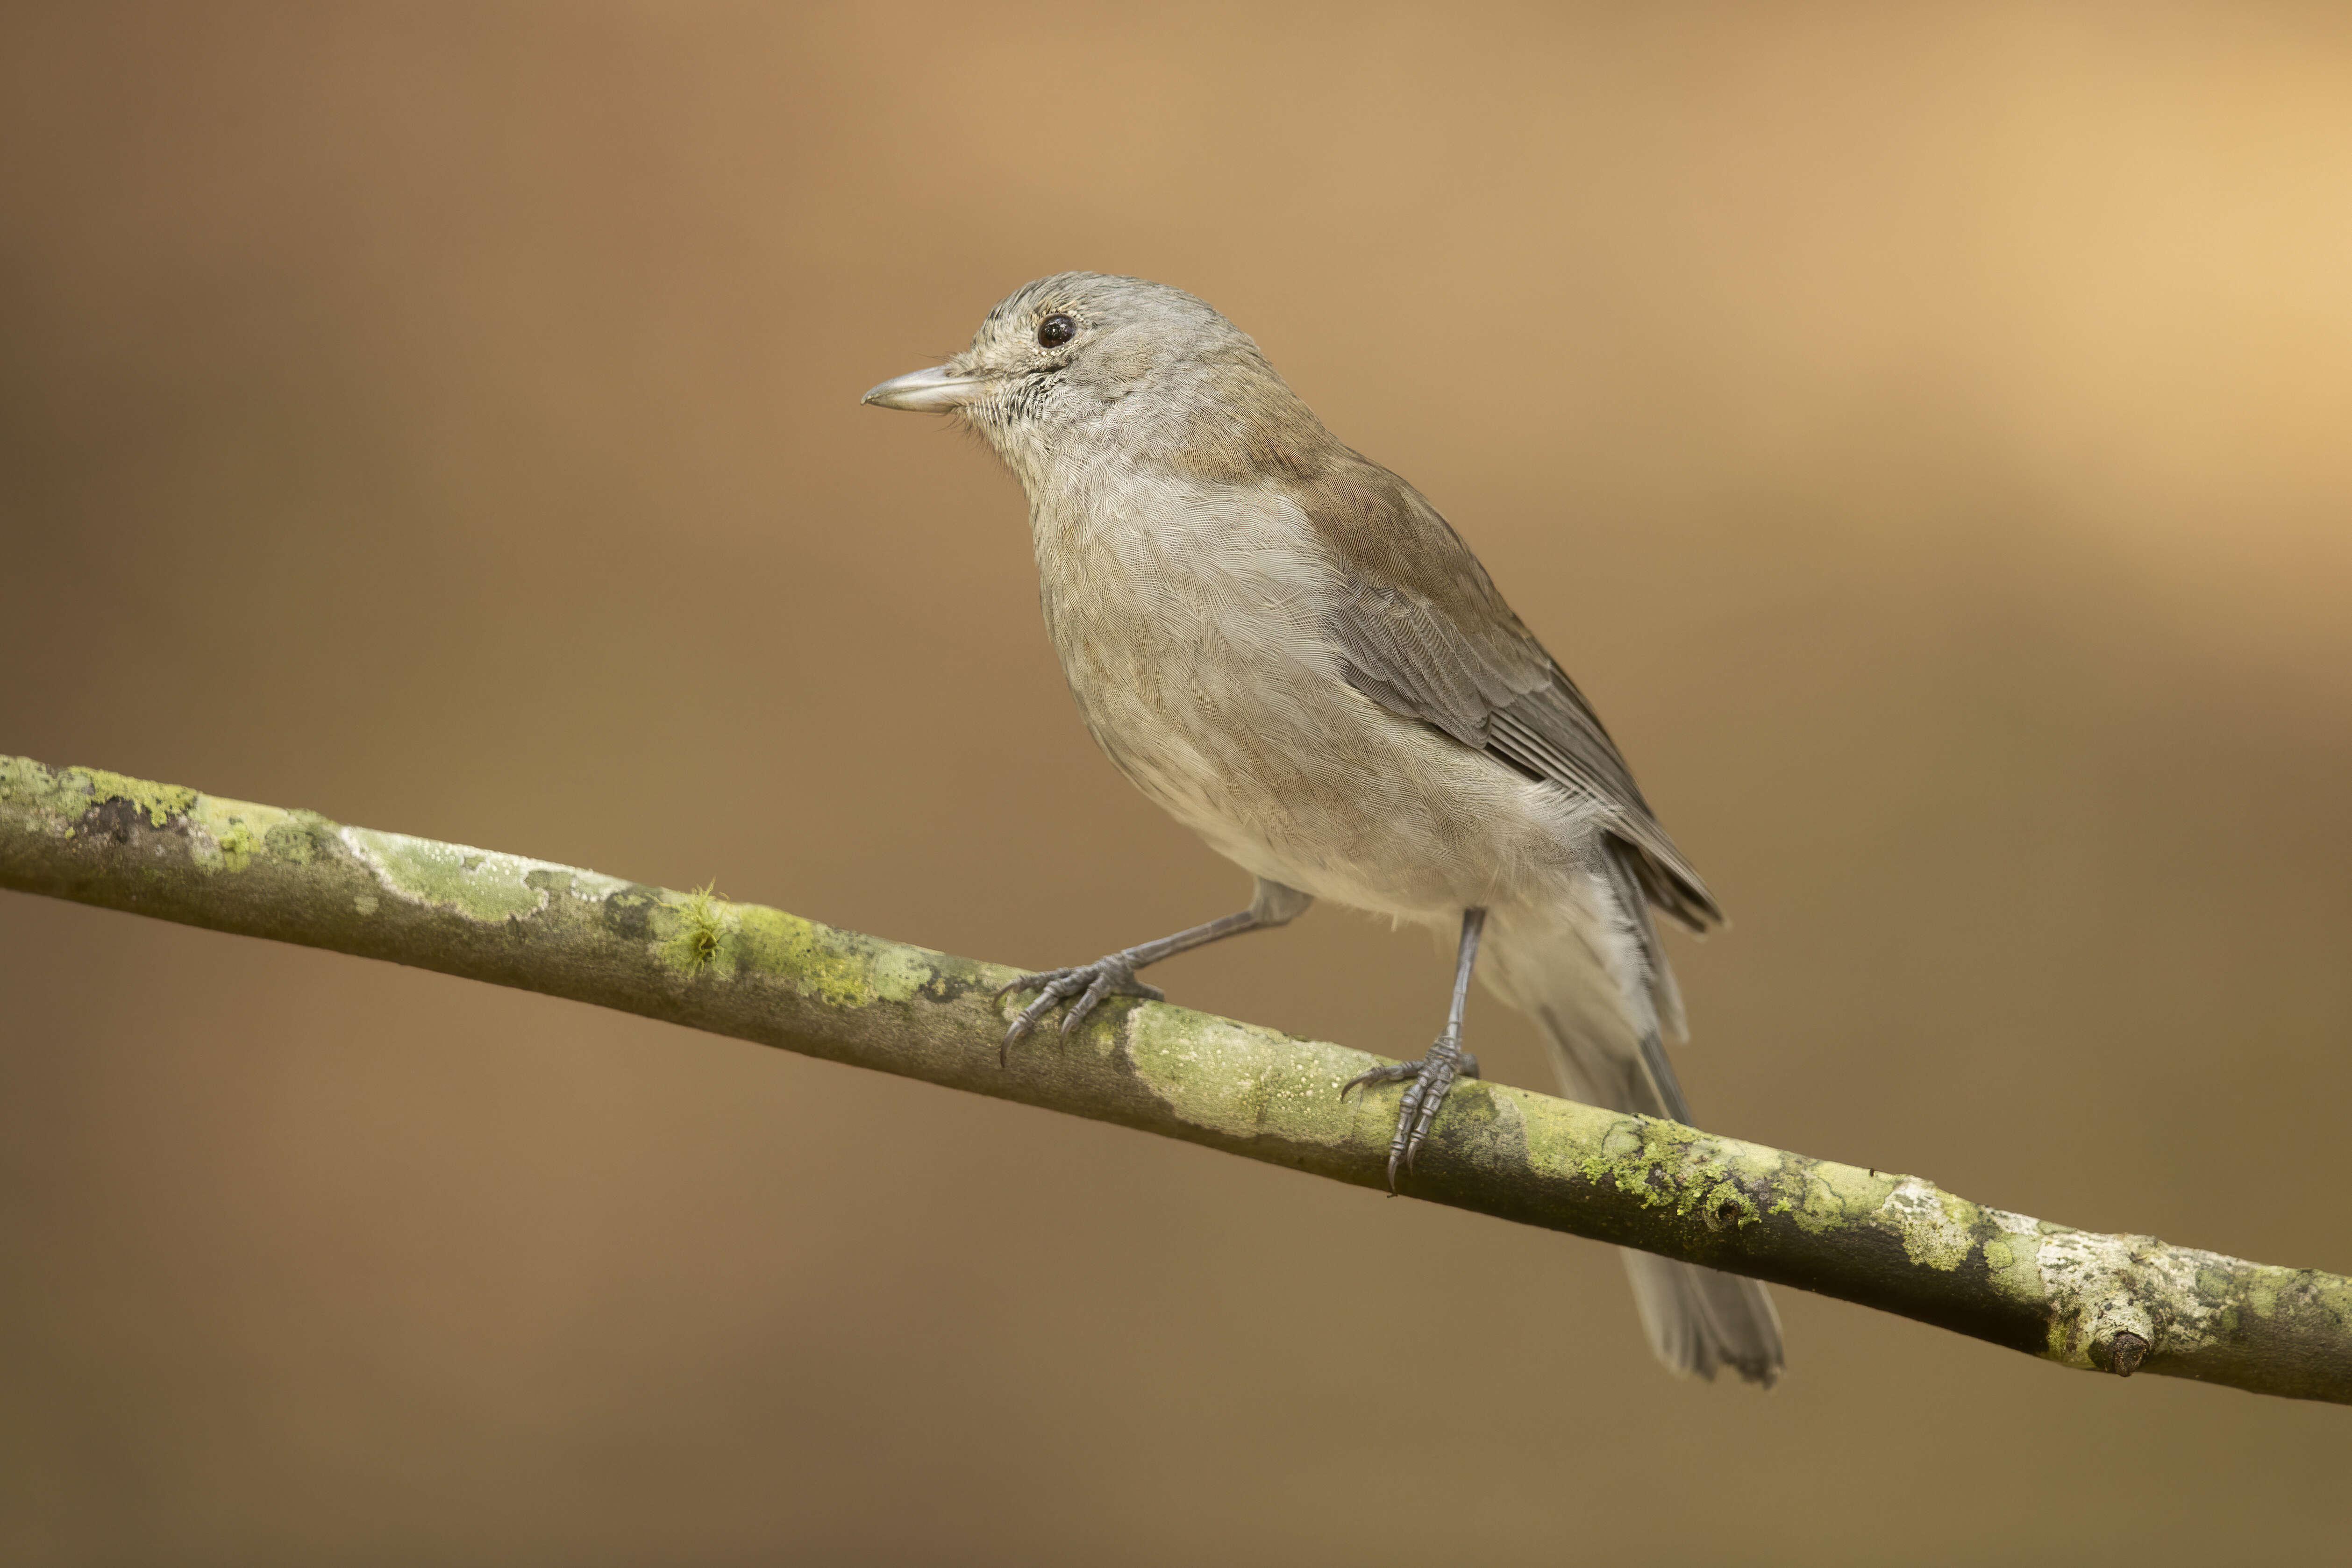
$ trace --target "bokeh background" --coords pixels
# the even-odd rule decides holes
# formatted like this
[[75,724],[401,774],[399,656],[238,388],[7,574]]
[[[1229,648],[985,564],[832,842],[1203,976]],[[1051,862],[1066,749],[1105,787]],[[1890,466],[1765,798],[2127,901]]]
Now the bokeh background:
[[[995,961],[1068,963],[1234,908],[1246,883],[1124,785],[1082,732],[1039,627],[1019,492],[980,447],[938,423],[856,406],[867,384],[944,356],[1013,286],[1072,266],[1189,287],[1249,329],[1331,426],[1432,495],[1599,704],[1736,923],[1680,958],[1697,1029],[1683,1073],[1710,1129],[1933,1178],[1979,1201],[2289,1264],[2352,1270],[2342,1157],[2352,1049],[2352,19],[2339,6],[1453,6],[70,5],[11,7],[0,40],[0,748],[688,886]],[[2329,1559],[2346,1542],[2348,1413],[2157,1379],[2102,1380],[1785,1290],[1791,1372],[1777,1393],[1674,1383],[1649,1362],[1607,1250],[1085,1123],[441,977],[0,893],[0,1555],[12,1563],[1978,1563]],[[1418,1049],[1442,1016],[1445,953],[1328,908],[1287,931],[1179,960],[1160,975],[1179,1001],[1391,1053]],[[1497,1077],[1547,1082],[1530,1037],[1482,997],[1474,1038]]]

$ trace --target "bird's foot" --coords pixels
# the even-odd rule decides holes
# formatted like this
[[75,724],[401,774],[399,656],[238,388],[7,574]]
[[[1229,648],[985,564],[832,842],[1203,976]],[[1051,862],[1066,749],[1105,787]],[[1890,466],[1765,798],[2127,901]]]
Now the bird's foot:
[[1450,1029],[1437,1039],[1423,1060],[1373,1068],[1350,1079],[1340,1087],[1343,1099],[1349,1090],[1369,1085],[1408,1080],[1391,1145],[1387,1172],[1391,1192],[1395,1193],[1400,1164],[1409,1171],[1445,1098],[1458,1079],[1479,1077],[1476,1057],[1461,1050],[1459,1035]]
[[1080,1026],[1098,1005],[1111,996],[1124,995],[1156,1001],[1166,1000],[1163,991],[1139,981],[1131,956],[1119,952],[1087,964],[1023,974],[999,989],[998,997],[1035,988],[1040,994],[1010,1024],[1002,1045],[1001,1059],[1009,1059],[1009,1047],[1025,1036],[1055,1006],[1066,1001],[1071,1003],[1059,1031],[1066,1037]]

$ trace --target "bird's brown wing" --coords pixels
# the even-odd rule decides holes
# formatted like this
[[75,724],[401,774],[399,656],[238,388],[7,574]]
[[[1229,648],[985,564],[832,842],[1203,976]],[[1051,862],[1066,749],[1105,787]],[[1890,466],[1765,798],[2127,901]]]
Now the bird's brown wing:
[[1350,684],[1393,711],[1426,723],[1532,778],[1547,780],[1604,806],[1613,854],[1655,909],[1695,931],[1723,918],[1701,879],[1656,820],[1618,750],[1583,695],[1507,605],[1478,561],[1433,507],[1397,476],[1350,451],[1295,485],[1293,494],[1345,573],[1348,591],[1333,619]]

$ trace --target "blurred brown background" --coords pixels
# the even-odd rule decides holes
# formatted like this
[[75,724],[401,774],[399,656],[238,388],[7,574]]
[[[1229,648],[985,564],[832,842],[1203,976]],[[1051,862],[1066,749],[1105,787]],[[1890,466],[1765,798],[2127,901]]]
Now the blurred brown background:
[[[1336,430],[1434,497],[1603,710],[1736,926],[1680,958],[1698,1033],[1683,1068],[1710,1129],[1932,1177],[1978,1200],[2290,1264],[2352,1270],[2340,1131],[2352,1093],[2352,21],[2340,7],[1472,6],[1125,13],[1094,6],[71,6],[15,7],[0,28],[0,748],[740,897],[947,950],[1039,965],[1077,960],[1235,907],[1245,882],[1125,786],[1084,736],[1039,628],[1019,492],[973,442],[856,395],[958,348],[992,301],[1066,267],[1140,273],[1195,289],[1248,329]],[[2096,1380],[1861,1310],[1783,1292],[1792,1372],[1776,1394],[1674,1383],[1649,1362],[1607,1251],[1075,1121],[436,976],[0,894],[0,1558],[22,1563],[2179,1562],[2342,1551],[2352,1414],[2156,1379]],[[1294,929],[1170,965],[1178,1001],[1396,1054],[1420,1048],[1442,1016],[1444,953],[1326,909]],[[1528,1036],[1482,996],[1475,1040],[1497,1077],[1548,1083]]]

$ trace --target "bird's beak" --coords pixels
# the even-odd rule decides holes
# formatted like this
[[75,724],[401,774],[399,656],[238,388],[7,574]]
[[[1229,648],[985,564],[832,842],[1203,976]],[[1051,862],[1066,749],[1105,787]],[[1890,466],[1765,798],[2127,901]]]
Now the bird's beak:
[[979,399],[988,384],[984,378],[959,377],[942,366],[919,370],[882,383],[866,393],[860,403],[907,411],[945,412]]

